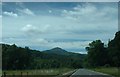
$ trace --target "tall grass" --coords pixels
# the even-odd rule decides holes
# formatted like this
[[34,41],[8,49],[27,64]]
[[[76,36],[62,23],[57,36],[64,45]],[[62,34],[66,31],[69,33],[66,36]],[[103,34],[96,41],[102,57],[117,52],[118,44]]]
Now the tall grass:
[[72,71],[75,69],[64,68],[60,68],[58,69],[43,69],[29,70],[4,70],[3,73],[6,72],[7,75],[14,75],[12,74],[17,75],[21,75],[21,73],[22,71],[22,75],[28,75],[26,74],[31,75],[61,75],[67,72]]

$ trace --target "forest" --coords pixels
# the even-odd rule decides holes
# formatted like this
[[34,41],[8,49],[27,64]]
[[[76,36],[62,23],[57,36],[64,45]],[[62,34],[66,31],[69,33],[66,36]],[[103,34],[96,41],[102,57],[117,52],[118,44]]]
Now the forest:
[[28,47],[18,47],[18,46],[14,44],[12,45],[4,44],[0,44],[2,47],[2,69],[5,70],[18,70],[35,69],[41,69],[58,68],[77,68],[82,68],[95,67],[99,67],[103,66],[108,67],[120,67],[120,35],[120,31],[118,32],[116,32],[114,39],[108,41],[108,44],[106,45],[100,40],[96,40],[90,43],[89,42],[89,46],[85,48],[87,52],[87,54],[81,54],[69,52],[61,48],[57,47],[49,50],[43,51],[33,50]]
[[114,39],[108,41],[108,44],[106,45],[100,40],[92,41],[94,42],[89,43],[89,47],[86,47],[86,49],[88,52],[87,56],[84,62],[85,66],[90,67],[98,67],[102,66],[109,67],[120,67],[120,31],[119,31],[117,32],[116,33]]
[[28,47],[22,48],[23,47],[19,47],[14,44],[13,45],[1,44],[2,46],[2,66],[3,64],[2,69],[5,70],[23,70],[38,69],[42,69],[57,68],[80,68],[82,67],[82,63],[85,56],[85,55],[69,52],[57,47],[50,50],[43,51],[41,52],[42,51],[33,50]]

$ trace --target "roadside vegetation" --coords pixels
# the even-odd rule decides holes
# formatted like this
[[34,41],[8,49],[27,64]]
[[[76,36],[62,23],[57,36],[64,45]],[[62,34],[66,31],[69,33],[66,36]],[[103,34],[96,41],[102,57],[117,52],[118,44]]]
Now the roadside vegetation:
[[21,71],[22,73],[22,75],[55,75],[53,76],[60,75],[64,75],[62,74],[67,73],[71,71],[74,71],[76,69],[64,68],[61,68],[57,69],[38,69],[34,70],[36,69],[32,70],[6,70],[6,72],[4,69],[3,74],[5,72],[7,76],[8,75],[21,75]]
[[[50,53],[43,51],[33,50],[28,47],[23,48],[21,47],[16,46],[15,44],[11,45],[6,44],[0,44],[1,45],[2,45],[2,70],[26,70],[41,69],[47,69],[62,68],[74,68],[72,69],[81,68],[82,66],[83,60],[85,56],[85,55],[80,54],[76,53],[68,52],[60,48],[54,48],[48,51],[50,52]],[[63,54],[59,54],[60,51]],[[59,52],[58,53],[53,53],[55,52]]]
[[96,71],[102,72],[108,74],[118,77],[118,74],[120,74],[120,31],[116,33],[114,39],[108,41],[108,44],[106,45],[100,40],[96,40],[90,43],[89,44],[88,48],[87,46],[86,49],[88,52],[88,53],[85,60],[84,65],[86,68],[92,68]]
[[120,77],[120,69],[119,69],[115,67],[101,67],[97,68],[93,68],[92,70],[103,73],[111,75],[116,77]]

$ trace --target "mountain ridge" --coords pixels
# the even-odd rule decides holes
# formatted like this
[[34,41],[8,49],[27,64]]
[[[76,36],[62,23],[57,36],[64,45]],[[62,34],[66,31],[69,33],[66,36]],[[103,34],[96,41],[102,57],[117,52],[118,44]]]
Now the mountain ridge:
[[66,51],[66,50],[59,47],[54,47],[56,48],[51,48],[53,49],[42,51],[45,53],[53,54],[62,55],[72,55],[79,54],[81,53],[77,53]]

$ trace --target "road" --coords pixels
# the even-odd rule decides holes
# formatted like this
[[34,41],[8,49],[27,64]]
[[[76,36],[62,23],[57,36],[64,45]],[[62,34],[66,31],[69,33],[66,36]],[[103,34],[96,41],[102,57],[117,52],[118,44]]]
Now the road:
[[93,71],[85,69],[78,69],[77,71],[73,73],[70,77],[114,77],[106,74],[105,74]]

